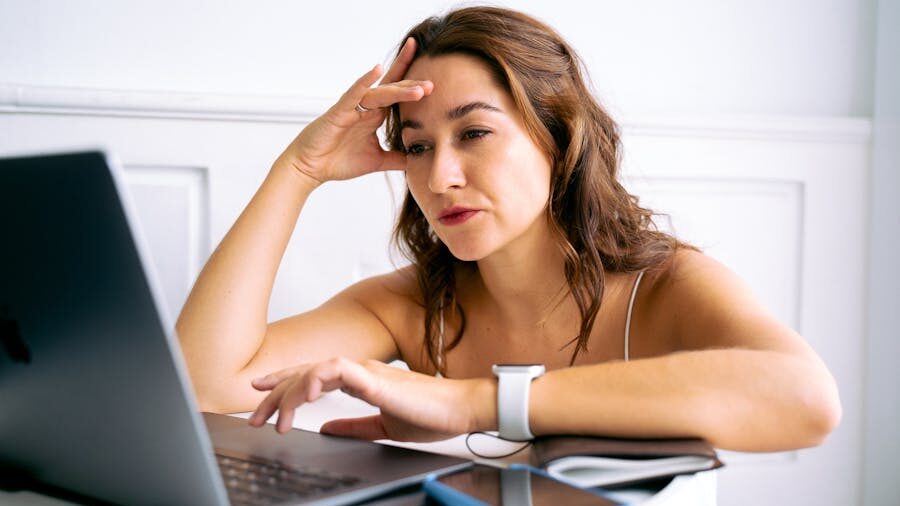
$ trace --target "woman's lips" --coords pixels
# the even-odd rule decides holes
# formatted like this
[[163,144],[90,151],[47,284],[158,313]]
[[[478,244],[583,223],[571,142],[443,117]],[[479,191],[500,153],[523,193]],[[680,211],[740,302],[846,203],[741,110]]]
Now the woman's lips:
[[479,212],[479,210],[468,209],[457,212],[448,213],[438,219],[440,223],[447,226],[451,226],[461,224],[467,221]]

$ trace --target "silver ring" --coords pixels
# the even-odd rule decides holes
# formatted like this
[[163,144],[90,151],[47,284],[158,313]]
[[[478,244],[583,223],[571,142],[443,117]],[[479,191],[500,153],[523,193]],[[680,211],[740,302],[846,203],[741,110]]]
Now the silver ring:
[[372,110],[361,105],[361,103],[357,103],[355,107],[355,109],[357,112],[364,113],[369,111]]

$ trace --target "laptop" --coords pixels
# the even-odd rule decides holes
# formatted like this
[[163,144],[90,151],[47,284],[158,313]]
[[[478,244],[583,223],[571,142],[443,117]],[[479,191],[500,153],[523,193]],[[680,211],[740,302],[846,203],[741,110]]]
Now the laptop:
[[430,474],[451,472],[471,465],[467,460],[298,430],[280,436],[272,428],[251,429],[242,418],[198,413],[172,324],[164,306],[119,168],[104,151],[91,152],[0,159],[0,364],[0,476],[18,472],[49,486],[111,503],[169,505],[284,504],[336,505],[357,502],[417,483]]

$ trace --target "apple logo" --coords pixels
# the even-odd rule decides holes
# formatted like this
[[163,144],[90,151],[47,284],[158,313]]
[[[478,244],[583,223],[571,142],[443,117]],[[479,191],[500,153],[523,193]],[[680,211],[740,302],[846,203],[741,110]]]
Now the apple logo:
[[7,312],[5,307],[0,307],[0,340],[6,352],[14,362],[18,362],[27,364],[31,362],[31,354],[21,334],[17,321],[7,317]]

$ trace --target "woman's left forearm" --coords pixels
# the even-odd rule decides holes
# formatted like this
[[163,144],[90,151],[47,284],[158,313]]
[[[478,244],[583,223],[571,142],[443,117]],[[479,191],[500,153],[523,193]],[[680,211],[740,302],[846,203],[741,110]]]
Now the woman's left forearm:
[[[703,437],[719,448],[743,451],[776,451],[817,445],[836,426],[840,418],[840,405],[835,384],[827,370],[816,357],[801,357],[781,352],[740,349],[718,349],[682,352],[654,358],[574,367],[552,371],[533,382],[530,400],[530,425],[534,434],[587,434],[624,437]],[[481,422],[495,424],[495,419]]]

